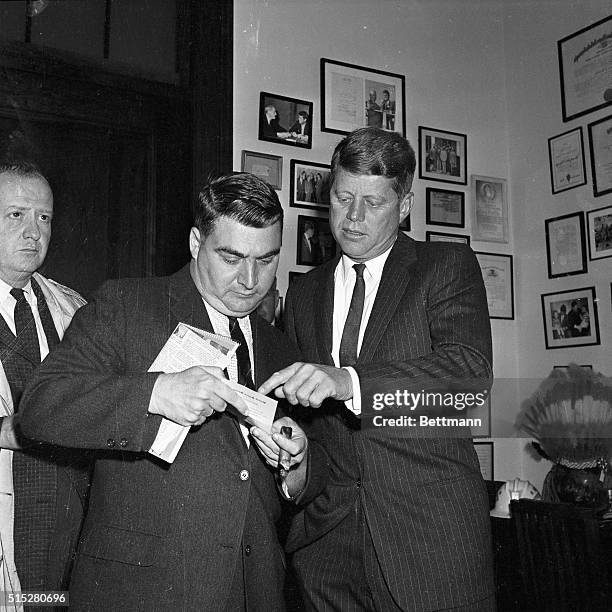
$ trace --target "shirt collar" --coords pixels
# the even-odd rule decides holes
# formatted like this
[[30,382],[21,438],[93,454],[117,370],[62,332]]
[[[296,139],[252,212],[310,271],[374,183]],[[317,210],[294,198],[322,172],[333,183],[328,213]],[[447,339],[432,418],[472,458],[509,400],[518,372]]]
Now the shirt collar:
[[[10,292],[13,287],[1,279],[0,280],[0,303],[4,303],[6,299],[10,296]],[[27,284],[23,288],[23,290],[28,296],[32,289],[31,280],[28,280]],[[11,295],[12,300],[13,299]]]
[[[364,275],[364,279],[373,278],[381,278],[384,266],[388,258],[393,245],[391,245],[386,251],[374,258],[365,262],[366,268]],[[341,258],[339,269],[340,269],[342,276],[342,282],[346,283],[350,277],[354,264],[359,263],[353,260],[344,253]]]

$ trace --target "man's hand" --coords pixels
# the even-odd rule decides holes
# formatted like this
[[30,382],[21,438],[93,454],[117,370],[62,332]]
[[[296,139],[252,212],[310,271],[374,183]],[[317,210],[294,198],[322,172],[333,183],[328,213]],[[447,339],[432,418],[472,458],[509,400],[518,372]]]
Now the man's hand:
[[149,413],[159,414],[181,425],[187,426],[200,425],[215,412],[222,412],[229,403],[246,417],[248,413],[248,407],[242,398],[226,384],[226,380],[220,368],[201,366],[194,366],[179,373],[167,374],[160,374],[154,385],[148,409]]
[[[251,435],[266,461],[270,466],[276,469],[279,465],[279,450],[282,449],[288,452],[290,456],[290,469],[300,464],[306,456],[308,445],[307,437],[302,429],[290,417],[282,417],[273,423],[271,435],[260,428],[253,426],[250,430]],[[288,426],[292,428],[292,435],[291,439],[284,437],[280,432],[282,426]]]
[[297,362],[273,374],[267,381],[262,384],[258,390],[262,394],[266,395],[274,389],[276,397],[286,399],[293,405],[300,404],[304,406],[318,408],[326,398],[331,398],[342,401],[350,400],[353,396],[353,391],[351,377],[348,370],[320,364],[309,364]]

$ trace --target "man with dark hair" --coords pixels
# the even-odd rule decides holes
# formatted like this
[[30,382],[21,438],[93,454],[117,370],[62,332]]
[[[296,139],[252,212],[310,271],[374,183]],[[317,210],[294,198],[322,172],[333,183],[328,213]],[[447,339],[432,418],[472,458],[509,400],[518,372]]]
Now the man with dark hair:
[[[471,612],[495,609],[487,494],[467,427],[443,427],[437,432],[424,427],[376,426],[374,398],[391,396],[389,411],[402,407],[395,392],[445,388],[477,378],[486,390],[491,379],[491,341],[487,302],[480,269],[474,254],[466,245],[414,241],[398,230],[414,202],[411,189],[416,163],[413,149],[401,135],[370,127],[356,130],[339,143],[332,157],[330,227],[343,253],[293,282],[287,292],[285,330],[300,348],[306,363],[298,362],[276,373],[259,390],[265,394],[274,389],[277,396],[310,408],[309,440],[320,440],[330,457],[330,479],[323,493],[299,511],[287,543],[310,610],[463,610]],[[407,411],[413,418],[428,414]]]
[[19,592],[62,588],[80,524],[87,487],[87,471],[76,469],[74,454],[58,448],[31,446],[22,437],[19,430],[22,391],[34,370],[60,340],[74,313],[85,302],[77,293],[37,273],[45,259],[51,236],[53,197],[50,186],[36,165],[25,162],[0,162],[0,546],[0,590],[17,596]]
[[[198,366],[171,375],[147,370],[179,322],[236,339],[240,345],[227,371],[230,378],[252,387],[295,359],[295,349],[283,334],[253,314],[274,281],[281,244],[283,212],[275,191],[257,177],[244,173],[212,179],[199,195],[195,224],[189,233],[190,264],[171,277],[109,281],[99,291],[93,301],[78,313],[63,343],[41,369],[24,396],[23,431],[29,437],[61,445],[96,450],[96,462],[87,517],[83,526],[70,586],[70,607],[92,610],[283,610],[284,557],[274,528],[281,511],[273,470],[267,467],[251,442],[248,429],[224,411],[228,403],[245,415],[248,408],[218,368]],[[289,418],[275,423],[276,433],[282,423],[293,425],[293,439],[284,441],[275,433],[275,437],[290,455],[293,466],[284,480],[285,495],[307,495],[312,482],[306,482],[306,457],[312,462],[317,444],[308,446],[301,430]],[[192,428],[171,466],[146,453],[158,437],[162,417]]]
[[295,123],[289,128],[290,135],[300,143],[307,144],[309,140],[310,127],[309,120],[309,113],[303,110],[298,112],[297,119]]

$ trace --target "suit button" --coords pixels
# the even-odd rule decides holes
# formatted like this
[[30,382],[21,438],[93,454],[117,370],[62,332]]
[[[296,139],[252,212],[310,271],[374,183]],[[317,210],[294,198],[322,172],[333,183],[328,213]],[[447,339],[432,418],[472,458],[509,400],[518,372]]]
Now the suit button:
[[115,443],[116,444],[114,439],[109,438],[106,442],[107,447],[111,448],[115,447]]
[[239,475],[240,479],[243,481],[247,481],[249,478],[249,472],[246,470],[242,470]]
[[128,440],[125,438],[121,438],[120,443],[119,443],[121,447],[126,447],[128,444]]
[[362,483],[360,479],[359,478],[356,482],[356,484],[357,488],[361,488],[362,484]]
[[250,545],[246,545],[245,548],[245,553],[247,556],[251,554],[251,547]]

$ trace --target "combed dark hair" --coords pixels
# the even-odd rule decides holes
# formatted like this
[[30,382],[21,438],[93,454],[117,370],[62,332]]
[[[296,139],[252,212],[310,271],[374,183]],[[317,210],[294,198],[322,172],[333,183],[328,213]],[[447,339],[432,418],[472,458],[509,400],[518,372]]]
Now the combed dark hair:
[[336,146],[331,160],[330,186],[334,183],[337,171],[341,168],[349,173],[381,176],[394,179],[393,188],[399,198],[403,198],[410,190],[416,167],[416,159],[414,150],[408,141],[398,133],[385,131],[376,127],[365,127],[353,131]]
[[45,178],[39,166],[33,162],[26,160],[12,160],[0,159],[0,174],[7,173],[23,177],[34,177]]
[[194,224],[200,232],[201,238],[205,238],[212,232],[215,222],[221,217],[232,219],[246,226],[258,228],[268,227],[279,221],[283,222],[283,210],[275,190],[262,180],[250,173],[235,173],[213,178],[205,185],[199,194],[194,217]]

